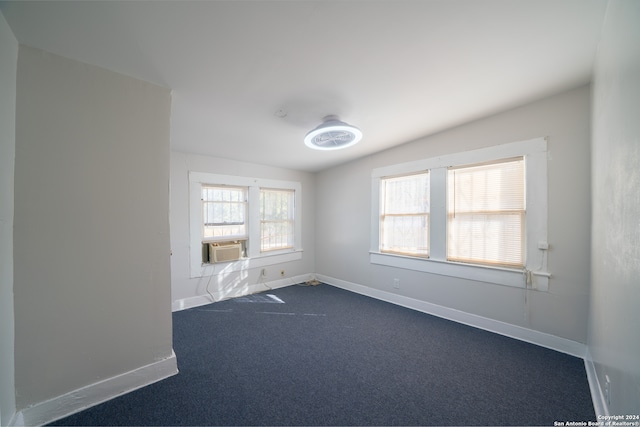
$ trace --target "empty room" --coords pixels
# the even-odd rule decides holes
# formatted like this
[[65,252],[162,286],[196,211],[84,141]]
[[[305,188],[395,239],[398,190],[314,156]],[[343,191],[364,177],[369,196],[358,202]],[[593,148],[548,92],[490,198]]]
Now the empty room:
[[640,426],[640,171],[640,2],[636,0],[359,0],[63,1],[0,1],[0,426],[83,425],[459,425]]

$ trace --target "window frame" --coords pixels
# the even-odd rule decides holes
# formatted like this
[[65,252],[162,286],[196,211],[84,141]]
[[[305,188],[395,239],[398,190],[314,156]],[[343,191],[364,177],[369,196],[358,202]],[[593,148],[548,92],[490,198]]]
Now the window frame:
[[[295,190],[279,188],[270,188],[260,187],[260,249],[261,253],[273,253],[276,251],[291,249],[295,246],[295,235],[296,237],[295,228],[296,219],[295,208]],[[286,219],[274,220],[272,219],[268,220],[264,218],[264,214],[262,211],[263,204],[262,195],[268,192],[290,193],[286,196],[290,199],[287,201],[293,205],[293,209],[287,209],[288,214]],[[293,228],[293,241],[289,244],[283,245],[273,248],[265,248],[264,243],[265,237],[263,233],[264,229],[263,230],[264,225],[269,223],[274,224],[287,224],[287,228]]]
[[[244,234],[227,235],[207,237],[205,236],[207,224],[203,218],[202,225],[202,237],[203,243],[210,243],[230,241],[243,241],[248,239],[248,229],[247,225],[248,221],[248,188],[246,187],[233,186],[214,184],[202,184],[201,189],[201,195],[205,188],[225,190],[241,190],[244,198],[242,205],[244,221],[241,223],[226,223],[210,224],[209,227],[222,227],[230,225],[244,225]],[[237,203],[239,202],[209,201],[201,200],[202,210],[205,211],[204,207],[205,203],[217,204],[224,203]]]
[[[524,288],[531,286],[543,291],[548,290],[548,283],[550,275],[547,270],[547,251],[539,249],[539,243],[547,244],[547,138],[536,138],[529,140],[521,141],[377,168],[372,170],[372,194],[370,262],[375,264],[508,286]],[[446,243],[447,239],[447,171],[449,167],[468,165],[499,160],[514,157],[525,157],[525,188],[527,212],[525,216],[525,247],[524,251],[525,267],[521,269],[447,261]],[[426,170],[430,171],[431,206],[430,219],[430,255],[429,259],[388,253],[380,251],[379,217],[380,213],[380,179],[386,176],[409,174]]]
[[[380,240],[380,252],[385,253],[418,257],[423,258],[429,258],[430,212],[430,198],[429,196],[426,209],[418,213],[414,212],[413,213],[405,212],[400,213],[396,212],[389,212],[385,208],[386,204],[382,197],[380,201],[379,232]],[[425,217],[427,225],[426,228],[427,238],[427,242],[425,250],[426,253],[421,254],[419,253],[400,250],[395,250],[391,248],[383,249],[384,232],[385,226],[384,222],[387,217],[408,217],[410,216]],[[394,180],[400,178],[406,178],[426,175],[428,192],[430,197],[430,174],[429,170],[419,171],[410,174],[406,174],[380,177],[380,194],[387,191],[386,185],[385,187],[382,182]]]
[[[194,278],[245,270],[252,268],[257,268],[302,259],[302,186],[299,182],[207,173],[203,172],[189,171],[188,177],[189,183],[189,251],[190,277]],[[202,258],[202,245],[205,240],[203,234],[202,187],[206,185],[214,186],[247,187],[247,236],[246,240],[242,239],[231,239],[245,242],[245,257],[234,261],[213,264],[203,263]],[[289,190],[294,191],[294,247],[264,252],[260,251],[260,194],[261,188]]]
[[[525,245],[526,217],[526,160],[523,155],[515,158],[498,159],[478,164],[469,164],[449,167],[447,173],[447,261],[481,265],[520,269],[524,268],[526,262]],[[522,192],[517,193],[522,196],[522,207],[518,209],[509,209],[485,211],[472,210],[468,211],[461,211],[456,208],[456,171],[463,171],[471,169],[490,168],[494,170],[501,165],[508,165],[516,162],[520,163],[522,170]],[[460,216],[469,218],[477,215],[484,215],[486,220],[481,223],[485,226],[493,221],[489,218],[494,218],[498,216],[506,216],[517,217],[520,225],[519,230],[520,243],[518,251],[521,263],[510,262],[505,259],[492,261],[487,258],[482,259],[471,256],[466,258],[459,254],[451,253],[452,249],[455,245],[451,239],[453,230],[452,223]],[[450,179],[453,173],[454,179]],[[453,187],[453,193],[449,191]],[[483,242],[487,241],[486,237]]]

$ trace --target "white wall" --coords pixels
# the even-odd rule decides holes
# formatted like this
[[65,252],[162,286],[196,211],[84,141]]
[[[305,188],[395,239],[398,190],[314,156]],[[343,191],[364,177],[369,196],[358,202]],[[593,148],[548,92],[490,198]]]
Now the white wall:
[[13,249],[14,198],[15,123],[16,79],[18,51],[18,44],[2,13],[0,13],[0,425],[7,425],[13,416],[15,411],[14,354]]
[[65,394],[172,357],[172,339],[170,301],[169,186],[169,124],[171,99],[169,90],[125,76],[21,45],[18,58],[16,129],[14,262],[15,294],[15,373],[17,408],[21,410]]
[[591,314],[588,345],[602,392],[605,388],[605,375],[611,379],[610,404],[603,409],[611,414],[638,414],[640,410],[640,275],[640,44],[640,2],[633,0],[611,0],[608,6],[596,62],[593,98],[592,186],[593,193]]
[[[206,156],[171,152],[171,208],[170,215],[172,256],[171,260],[173,309],[177,310],[182,308],[211,302],[207,289],[217,299],[232,297],[269,289],[259,283],[266,282],[272,286],[291,285],[297,276],[315,272],[315,253],[314,249],[315,229],[315,175],[308,173]],[[197,278],[191,278],[189,267],[189,198],[188,175],[190,171],[268,179],[300,182],[302,186],[302,246],[303,250],[302,259],[266,267],[267,276],[264,280],[259,277],[261,268],[257,268],[213,276]],[[280,272],[285,269],[285,279],[281,279]]]
[[[586,343],[589,293],[590,200],[589,149],[590,127],[590,88],[585,86],[446,131],[319,173],[317,179],[316,271],[320,274],[373,289],[389,292],[567,339],[579,343]],[[550,245],[548,264],[552,277],[548,292],[529,291],[526,306],[524,289],[369,264],[371,173],[373,168],[506,143],[531,139],[537,137],[549,137],[549,160],[548,164],[549,186],[548,241]],[[392,289],[393,278],[400,278],[400,289]]]

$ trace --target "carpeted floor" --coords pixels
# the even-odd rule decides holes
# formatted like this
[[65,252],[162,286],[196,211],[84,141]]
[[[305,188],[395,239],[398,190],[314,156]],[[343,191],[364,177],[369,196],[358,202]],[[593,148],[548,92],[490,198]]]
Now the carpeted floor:
[[583,360],[564,354],[376,300],[323,284],[315,287],[294,286],[174,313],[174,347],[180,371],[178,375],[58,421],[50,425],[156,425],[266,425],[459,425],[553,426],[554,421],[595,421]]

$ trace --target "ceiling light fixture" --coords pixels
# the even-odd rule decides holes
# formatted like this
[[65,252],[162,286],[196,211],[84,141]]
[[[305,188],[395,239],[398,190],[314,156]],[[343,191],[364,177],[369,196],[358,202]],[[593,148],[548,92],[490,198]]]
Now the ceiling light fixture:
[[336,115],[325,116],[322,123],[311,131],[307,133],[304,139],[305,145],[313,149],[320,150],[333,150],[342,149],[354,145],[360,141],[362,137],[362,133],[358,128],[341,121]]

